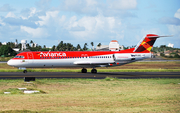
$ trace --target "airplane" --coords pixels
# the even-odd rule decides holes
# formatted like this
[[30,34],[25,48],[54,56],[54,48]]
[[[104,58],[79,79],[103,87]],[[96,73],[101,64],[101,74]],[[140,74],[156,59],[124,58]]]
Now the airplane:
[[14,58],[10,59],[7,63],[9,66],[18,67],[19,69],[23,69],[23,73],[27,73],[26,67],[27,68],[45,68],[66,67],[80,67],[82,68],[81,72],[83,73],[87,73],[87,69],[85,68],[92,68],[91,73],[97,73],[96,67],[107,67],[124,65],[125,64],[130,63],[148,58],[151,58],[152,54],[151,55],[151,50],[157,38],[164,37],[168,37],[166,36],[159,36],[155,34],[147,34],[137,45],[135,48],[125,49],[127,50],[109,51],[41,51],[31,52],[33,51],[18,53]]

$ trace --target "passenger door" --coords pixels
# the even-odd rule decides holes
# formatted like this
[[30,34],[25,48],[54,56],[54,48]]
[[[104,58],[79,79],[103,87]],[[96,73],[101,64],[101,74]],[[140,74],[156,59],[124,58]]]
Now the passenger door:
[[32,53],[27,53],[28,59],[28,63],[31,64],[33,63],[34,58]]

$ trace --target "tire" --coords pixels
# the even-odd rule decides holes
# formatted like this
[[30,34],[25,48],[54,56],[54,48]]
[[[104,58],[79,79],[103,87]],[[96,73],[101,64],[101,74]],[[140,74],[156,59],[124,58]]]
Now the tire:
[[27,73],[27,70],[24,70],[23,73]]
[[87,73],[87,69],[84,69],[84,68],[80,71],[83,73]]
[[97,73],[97,70],[96,69],[92,69],[91,72],[92,73]]

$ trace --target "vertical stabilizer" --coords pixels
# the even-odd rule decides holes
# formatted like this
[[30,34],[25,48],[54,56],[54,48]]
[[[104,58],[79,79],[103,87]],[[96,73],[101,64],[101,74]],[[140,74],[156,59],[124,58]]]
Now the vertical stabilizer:
[[155,42],[157,38],[161,37],[163,36],[159,36],[154,34],[147,34],[145,38],[144,37],[143,41],[140,42],[136,47],[134,51],[135,52],[150,52],[153,46],[153,45]]

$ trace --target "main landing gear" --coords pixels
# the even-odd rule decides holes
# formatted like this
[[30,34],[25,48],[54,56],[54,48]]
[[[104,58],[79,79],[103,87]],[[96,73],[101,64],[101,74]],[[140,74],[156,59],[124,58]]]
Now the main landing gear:
[[87,69],[84,68],[80,71],[83,73],[87,73]]
[[92,73],[97,73],[97,70],[96,69],[92,69],[91,72]]
[[[83,73],[87,73],[87,69],[85,68],[84,68],[80,71]],[[92,73],[97,73],[97,70],[96,69],[92,69],[91,72]]]

